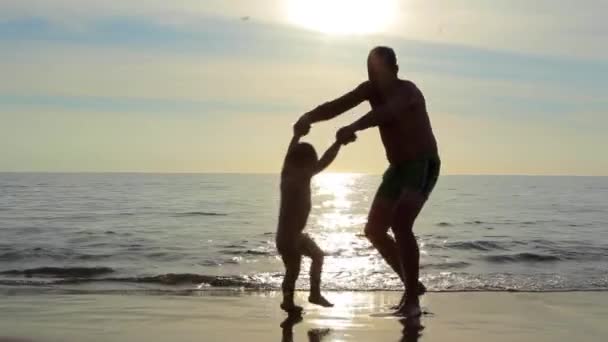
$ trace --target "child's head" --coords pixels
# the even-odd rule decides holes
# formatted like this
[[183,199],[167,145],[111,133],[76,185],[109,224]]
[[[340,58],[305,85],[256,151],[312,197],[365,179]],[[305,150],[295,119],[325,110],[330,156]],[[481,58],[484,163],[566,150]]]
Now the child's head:
[[318,157],[316,152],[314,148],[311,144],[302,142],[294,146],[288,154],[286,159],[286,163],[291,166],[299,168],[306,168],[313,167],[318,161]]

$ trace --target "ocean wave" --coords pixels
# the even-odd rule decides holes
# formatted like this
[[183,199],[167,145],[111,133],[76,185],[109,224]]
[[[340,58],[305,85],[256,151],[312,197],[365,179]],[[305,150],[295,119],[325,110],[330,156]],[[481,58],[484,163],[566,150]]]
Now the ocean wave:
[[484,224],[484,222],[479,220],[474,220],[470,221],[466,221],[465,224],[473,225],[477,225]]
[[148,259],[162,261],[177,261],[183,258],[185,256],[184,255],[166,252],[160,252],[152,252],[146,253],[145,252],[144,257]]
[[114,272],[113,268],[105,267],[40,267],[21,270],[9,270],[0,272],[3,275],[19,275],[27,277],[39,277],[41,276],[61,278],[85,278],[98,276]]
[[[33,287],[38,288],[42,292],[48,289],[86,291],[96,292],[105,290],[128,291],[134,290],[159,291],[237,290],[280,290],[283,273],[272,272],[252,275],[221,276],[190,273],[171,273],[147,276],[118,276],[114,277],[102,276],[57,278],[41,277],[36,278],[0,277],[0,285],[16,288]],[[600,275],[584,279],[576,278],[565,278],[555,274],[516,275],[505,273],[482,275],[459,272],[451,272],[446,267],[441,273],[423,273],[421,279],[430,292],[544,292],[577,291],[602,291],[608,289],[608,278]],[[402,286],[395,275],[395,281],[388,281],[389,277],[381,273],[368,275],[362,283],[359,276],[345,278],[329,273],[323,284],[325,291],[385,291],[402,290]],[[466,263],[455,262],[436,265],[429,264],[422,268],[449,266],[453,268],[466,267]],[[308,278],[304,275],[298,283],[298,290],[309,290]],[[85,284],[104,284],[101,286],[80,286]]]
[[456,269],[465,268],[469,266],[471,266],[471,264],[466,262],[444,262],[442,263],[435,263],[421,264],[420,267],[422,269],[432,269],[445,270]]
[[78,253],[72,250],[63,248],[51,248],[39,247],[20,249],[16,249],[12,247],[8,247],[6,248],[2,248],[3,252],[0,252],[0,261],[11,262],[36,259],[53,260],[61,261],[68,260],[80,260],[95,261],[104,260],[115,256],[111,254]]
[[42,220],[46,221],[63,220],[92,220],[97,218],[102,215],[98,214],[87,215],[85,214],[69,215],[65,215],[57,214],[59,215],[49,216],[43,216],[37,215],[24,217],[25,219],[32,220]]
[[41,280],[18,279],[0,279],[0,285],[7,286],[15,287],[24,286],[48,286],[53,284],[53,282]]
[[247,247],[243,244],[227,244],[225,245],[220,245],[219,247],[230,249],[241,249]]
[[192,211],[194,212],[188,212],[178,213],[174,214],[175,217],[179,217],[196,216],[228,216],[228,214],[215,212],[214,212]]
[[491,221],[485,221],[474,219],[476,220],[470,220],[463,222],[466,225],[480,225],[484,224],[489,225],[494,225],[517,226],[532,226],[542,224],[554,223],[558,223],[558,221],[550,220],[524,220],[522,221],[506,219],[507,220]]
[[[43,294],[49,292],[58,293],[93,294],[112,293],[131,294],[188,295],[210,291],[261,291],[280,291],[280,282],[264,282],[239,276],[231,277],[222,277],[193,274],[166,274],[147,277],[103,278],[76,278],[56,280],[38,279],[0,279],[0,292],[7,291],[14,293],[18,291],[27,291],[32,294]],[[573,292],[608,292],[608,281],[600,284],[565,286],[522,285],[486,283],[456,284],[444,284],[438,287],[425,282],[427,286],[427,293],[469,293],[486,292],[509,293],[550,293]],[[364,292],[387,291],[403,291],[401,286],[388,287],[382,286],[359,287],[345,286],[324,286],[323,291],[343,291]],[[107,283],[101,287],[77,286],[88,283]],[[308,284],[297,286],[296,291],[309,291]],[[116,283],[118,286],[109,286],[109,283]]]
[[530,262],[556,262],[562,260],[560,257],[552,255],[541,254],[531,253],[517,253],[515,254],[510,254],[492,255],[484,256],[483,259],[490,262],[495,263],[507,263]]
[[598,261],[608,259],[608,248],[596,247],[585,247],[580,249],[571,249],[559,252],[564,260],[589,261]]
[[497,241],[487,240],[478,240],[476,241],[462,241],[448,242],[444,244],[444,247],[449,248],[465,250],[492,251],[493,250],[508,250],[507,243]]
[[231,250],[227,249],[229,250],[223,250],[219,251],[220,254],[231,255],[239,256],[244,255],[251,255],[266,256],[275,254],[274,252],[262,250],[254,250],[250,249],[246,250]]
[[78,278],[57,280],[52,284],[78,284],[94,282],[108,282],[131,283],[142,283],[164,285],[172,286],[181,285],[204,285],[214,287],[233,287],[256,288],[260,288],[262,284],[258,282],[249,280],[241,276],[217,276],[183,273],[170,273],[153,276],[131,277],[116,277],[94,278]]
[[83,267],[68,268],[42,267],[42,268],[23,270],[13,270],[0,272],[0,274],[5,275],[32,277],[33,276],[48,276],[62,279],[47,280],[13,279],[0,279],[0,284],[5,285],[28,285],[32,286],[49,285],[82,284],[95,282],[138,283],[143,283],[163,285],[200,285],[202,284],[213,287],[243,287],[247,288],[260,287],[258,282],[249,280],[245,277],[239,276],[230,277],[181,273],[171,273],[152,276],[128,277],[98,277],[98,276],[114,272],[112,268],[81,268]]

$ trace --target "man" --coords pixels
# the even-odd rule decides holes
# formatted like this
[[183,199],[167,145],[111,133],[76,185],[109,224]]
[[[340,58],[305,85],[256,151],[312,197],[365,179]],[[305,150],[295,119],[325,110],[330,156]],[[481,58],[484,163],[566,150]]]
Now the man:
[[[439,174],[440,164],[436,142],[426,108],[424,96],[414,83],[398,78],[398,67],[394,51],[387,47],[376,47],[368,54],[367,66],[369,79],[350,92],[337,99],[323,104],[302,116],[295,125],[307,133],[311,124],[333,118],[355,107],[364,101],[368,101],[372,107],[371,111],[350,125],[341,128],[336,135],[338,141],[346,143],[356,140],[355,133],[373,127],[378,127],[387,158],[390,164],[384,175],[371,207],[364,233],[386,261],[401,278],[406,289],[396,312],[409,317],[421,315],[418,292],[425,292],[422,284],[418,285],[419,269],[419,250],[413,231],[413,224],[435,185]],[[395,239],[386,233],[392,228]]]

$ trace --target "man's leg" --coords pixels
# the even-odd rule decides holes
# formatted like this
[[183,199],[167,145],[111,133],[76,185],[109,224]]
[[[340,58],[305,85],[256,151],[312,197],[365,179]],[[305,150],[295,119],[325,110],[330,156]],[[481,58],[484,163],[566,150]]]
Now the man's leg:
[[[395,207],[397,203],[389,198],[377,195],[375,197],[370,210],[367,223],[365,227],[365,234],[372,244],[379,252],[383,258],[401,279],[402,283],[406,286],[406,278],[404,274],[404,270],[401,265],[396,240],[387,233],[393,219]],[[426,292],[426,288],[422,283],[418,282],[416,287],[418,295],[422,295]],[[399,304],[394,307],[395,310],[400,307],[405,300],[405,293]]]
[[419,269],[419,250],[417,242],[413,232],[413,226],[416,219],[426,201],[426,197],[422,192],[404,190],[396,205],[393,217],[393,229],[397,242],[398,252],[402,269],[405,276],[406,291],[405,296],[405,302],[399,311],[407,315],[420,315],[418,295],[416,291],[412,291],[418,285]]
[[398,274],[405,285],[405,279],[402,273],[402,269],[399,262],[399,257],[396,242],[388,233],[388,229],[390,228],[393,210],[396,202],[388,198],[376,195],[373,201],[368,217],[364,232],[366,237],[378,251],[391,268]]

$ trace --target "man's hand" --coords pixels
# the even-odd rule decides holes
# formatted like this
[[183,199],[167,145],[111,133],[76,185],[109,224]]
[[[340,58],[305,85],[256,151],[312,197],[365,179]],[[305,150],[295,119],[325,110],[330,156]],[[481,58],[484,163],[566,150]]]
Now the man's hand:
[[357,138],[355,133],[355,129],[350,126],[346,126],[339,129],[336,134],[336,140],[340,143],[344,145],[354,142]]
[[304,114],[293,126],[294,134],[300,136],[304,136],[308,134],[312,125],[310,123]]

